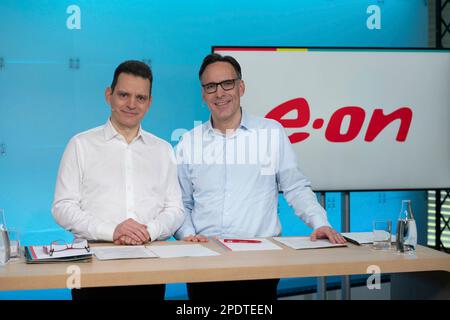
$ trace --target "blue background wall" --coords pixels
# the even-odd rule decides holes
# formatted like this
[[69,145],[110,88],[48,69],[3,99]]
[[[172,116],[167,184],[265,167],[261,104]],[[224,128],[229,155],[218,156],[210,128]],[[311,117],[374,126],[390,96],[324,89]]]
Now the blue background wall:
[[[60,157],[68,141],[74,134],[105,123],[110,110],[104,99],[104,90],[110,84],[115,67],[122,61],[128,59],[146,60],[151,64],[154,74],[153,104],[143,124],[145,129],[174,144],[177,139],[171,139],[173,131],[180,128],[190,130],[194,125],[194,121],[206,121],[209,113],[201,99],[197,72],[203,57],[210,52],[213,45],[246,46],[343,46],[370,47],[426,47],[428,43],[427,0],[351,0],[241,1],[231,0],[226,2],[173,0],[169,1],[62,1],[0,0],[0,145],[4,146],[4,153],[0,155],[0,208],[4,208],[8,226],[21,229],[23,244],[44,244],[56,239],[72,237],[54,222],[50,210]],[[392,192],[356,192],[351,194],[351,231],[369,231],[374,218],[396,218],[402,198],[412,198],[420,229],[419,242],[426,244],[426,192]],[[69,290],[39,290],[35,291],[0,292],[0,299],[70,299]],[[298,220],[281,196],[279,208],[284,235],[298,235],[309,234],[310,230]],[[328,193],[326,204],[330,220],[336,229],[340,229],[340,193]],[[283,279],[279,289],[283,292],[301,285],[315,284],[315,279]],[[185,294],[184,284],[168,285],[167,298],[183,298]],[[79,19],[66,9],[75,4],[80,10]],[[380,28],[370,29],[372,19],[380,22]],[[80,29],[69,29],[74,22],[80,22]],[[372,5],[380,14],[373,16]]]

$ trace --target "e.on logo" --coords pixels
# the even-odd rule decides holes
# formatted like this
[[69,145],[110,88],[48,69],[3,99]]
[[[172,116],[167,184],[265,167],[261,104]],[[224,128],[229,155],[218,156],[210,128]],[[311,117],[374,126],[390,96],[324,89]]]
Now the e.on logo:
[[[325,138],[329,141],[335,143],[349,142],[356,138],[359,134],[366,118],[366,113],[363,108],[356,106],[345,106],[335,111],[330,118],[325,130]],[[400,120],[400,126],[395,140],[402,143],[406,140],[412,120],[413,112],[409,107],[401,107],[389,114],[384,114],[383,109],[375,109],[370,118],[364,138],[364,141],[371,142],[392,122],[396,120]],[[285,128],[302,128],[308,125],[310,121],[310,109],[307,101],[303,98],[296,98],[285,102],[277,106],[267,113],[265,117],[276,120]],[[297,132],[290,135],[289,138],[291,143],[297,143],[306,140],[311,134],[307,132]],[[323,118],[318,118],[313,121],[312,125],[313,129],[320,129],[326,124]],[[341,130],[345,116],[350,119],[347,131],[342,134]],[[297,110],[297,118],[293,119],[283,119],[284,116],[293,110]]]

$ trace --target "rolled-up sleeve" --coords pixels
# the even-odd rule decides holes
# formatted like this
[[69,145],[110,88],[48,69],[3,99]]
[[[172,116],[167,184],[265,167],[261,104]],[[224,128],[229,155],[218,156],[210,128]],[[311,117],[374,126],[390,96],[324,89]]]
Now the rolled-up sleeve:
[[276,174],[279,187],[290,206],[294,209],[295,213],[309,226],[314,229],[324,226],[331,226],[328,221],[326,211],[319,203],[315,194],[312,190],[310,180],[303,174],[298,166],[298,160],[290,142],[283,128],[279,125],[280,132],[279,135],[279,153],[277,173]]

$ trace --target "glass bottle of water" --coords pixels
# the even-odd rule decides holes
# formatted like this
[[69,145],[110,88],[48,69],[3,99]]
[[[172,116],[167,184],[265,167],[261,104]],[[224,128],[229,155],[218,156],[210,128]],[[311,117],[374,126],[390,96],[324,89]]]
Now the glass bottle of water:
[[4,217],[3,209],[0,209],[0,265],[6,264],[9,261],[10,257],[10,243],[8,233],[6,226],[6,223]]
[[411,200],[402,200],[402,205],[397,224],[396,239],[396,247],[397,251],[401,252],[412,253],[415,251],[417,244],[417,229],[416,224],[412,210],[411,204]]

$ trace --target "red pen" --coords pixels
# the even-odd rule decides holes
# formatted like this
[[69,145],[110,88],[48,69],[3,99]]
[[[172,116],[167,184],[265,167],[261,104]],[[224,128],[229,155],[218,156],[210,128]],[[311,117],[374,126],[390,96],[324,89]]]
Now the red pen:
[[223,241],[226,243],[261,243],[261,241],[259,240],[252,240],[248,239],[250,240],[244,239],[224,239]]

